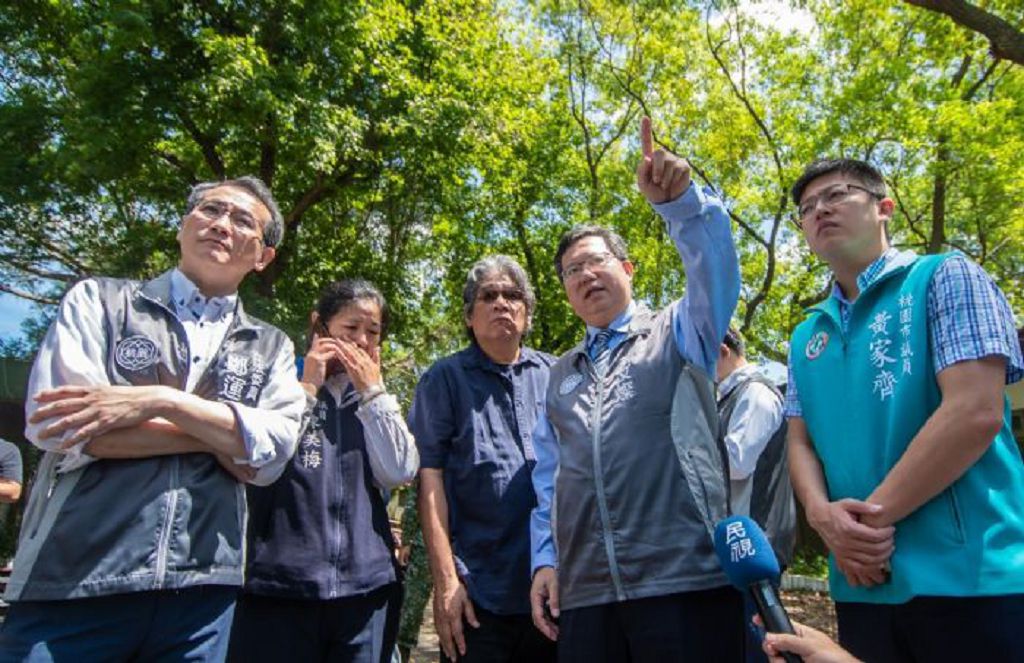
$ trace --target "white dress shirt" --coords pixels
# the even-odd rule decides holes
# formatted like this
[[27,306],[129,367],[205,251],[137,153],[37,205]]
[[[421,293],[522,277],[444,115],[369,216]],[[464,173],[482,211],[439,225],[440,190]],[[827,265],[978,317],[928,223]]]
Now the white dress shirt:
[[[731,486],[731,507],[734,514],[749,515],[752,484],[752,476],[760,456],[782,422],[782,401],[773,391],[764,385],[756,382],[747,386],[733,410],[725,437],[725,445],[729,458]],[[719,385],[719,399],[725,398],[742,382],[758,371],[755,364],[747,364],[728,375]]]

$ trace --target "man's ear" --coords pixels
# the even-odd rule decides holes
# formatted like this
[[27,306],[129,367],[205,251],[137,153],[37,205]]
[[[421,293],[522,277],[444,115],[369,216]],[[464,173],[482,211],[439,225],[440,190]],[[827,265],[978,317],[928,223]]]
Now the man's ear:
[[891,198],[887,197],[879,201],[878,204],[879,216],[886,220],[890,220],[893,215],[895,207],[894,201]]
[[261,254],[257,260],[254,267],[255,271],[263,271],[269,263],[273,261],[276,256],[276,249],[273,247],[265,246],[263,249]]
[[634,272],[634,267],[633,263],[629,260],[622,260],[621,263],[626,274],[632,279]]

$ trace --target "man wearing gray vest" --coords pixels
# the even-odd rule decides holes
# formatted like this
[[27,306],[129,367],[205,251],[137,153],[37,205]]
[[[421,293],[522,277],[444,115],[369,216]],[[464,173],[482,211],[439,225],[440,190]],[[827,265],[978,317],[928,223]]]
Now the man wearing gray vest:
[[36,358],[28,390],[26,437],[45,452],[25,514],[14,570],[5,598],[13,603],[0,635],[0,660],[223,660],[242,571],[246,508],[243,481],[264,485],[278,478],[294,449],[306,401],[295,375],[293,346],[283,332],[244,313],[236,290],[247,273],[263,269],[273,258],[283,233],[283,220],[267,187],[253,177],[196,185],[177,236],[182,253],[178,267],[146,282],[89,277],[68,290]]
[[[764,529],[781,565],[785,567],[791,561],[795,540],[795,503],[789,477],[786,453],[786,426],[783,416],[783,398],[776,387],[746,358],[744,338],[737,330],[730,326],[720,346],[717,365],[719,434],[728,457],[730,484],[730,503],[732,513],[751,517]],[[763,630],[746,618],[746,661],[751,662],[767,660],[762,650]],[[747,617],[754,615],[754,602],[748,598],[746,602]]]
[[637,168],[637,187],[663,219],[687,270],[687,295],[657,312],[633,300],[631,284],[634,267],[618,234],[597,226],[576,227],[563,236],[554,259],[570,304],[587,326],[585,340],[560,358],[551,370],[545,408],[533,435],[537,461],[532,478],[539,501],[532,518],[533,574],[531,597],[534,624],[558,643],[560,662],[741,660],[743,648],[743,605],[741,595],[729,586],[714,554],[711,533],[716,522],[727,514],[727,473],[718,444],[713,378],[719,345],[738,300],[739,272],[727,213],[711,191],[691,184],[688,162],[652,145],[650,119],[644,118],[641,129],[643,157]]
[[786,425],[783,416],[783,397],[775,386],[746,359],[744,338],[730,326],[721,345],[717,364],[718,406],[721,439],[728,456],[730,481],[730,502],[732,513],[750,516],[765,530],[781,566],[790,562],[795,542],[795,503],[789,477],[785,443]]

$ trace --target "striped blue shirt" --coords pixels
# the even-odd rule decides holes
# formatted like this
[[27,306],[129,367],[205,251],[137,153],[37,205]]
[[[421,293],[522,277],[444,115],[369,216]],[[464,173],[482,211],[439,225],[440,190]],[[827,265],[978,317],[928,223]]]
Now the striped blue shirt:
[[[1024,366],[1013,315],[1005,297],[993,280],[981,267],[961,254],[957,253],[945,260],[935,273],[928,289],[927,322],[934,359],[933,366],[936,375],[953,364],[995,355],[1007,358],[1006,383],[1011,384],[1024,378]],[[858,289],[862,292],[882,275],[897,258],[912,259],[914,254],[890,248],[863,271],[857,278]],[[788,417],[802,417],[802,411],[790,361],[784,413]],[[844,333],[849,323],[851,305],[836,282],[830,295],[838,301]]]

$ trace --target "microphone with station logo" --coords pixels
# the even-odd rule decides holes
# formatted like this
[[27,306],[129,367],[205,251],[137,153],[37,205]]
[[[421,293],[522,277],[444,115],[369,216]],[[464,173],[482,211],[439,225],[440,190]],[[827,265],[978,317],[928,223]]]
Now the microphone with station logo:
[[[756,522],[746,516],[732,516],[717,523],[714,535],[715,550],[721,565],[729,581],[739,590],[750,594],[754,601],[767,632],[796,634],[776,589],[781,573],[777,559],[765,534]],[[781,651],[782,658],[789,663],[802,663],[801,657]]]

